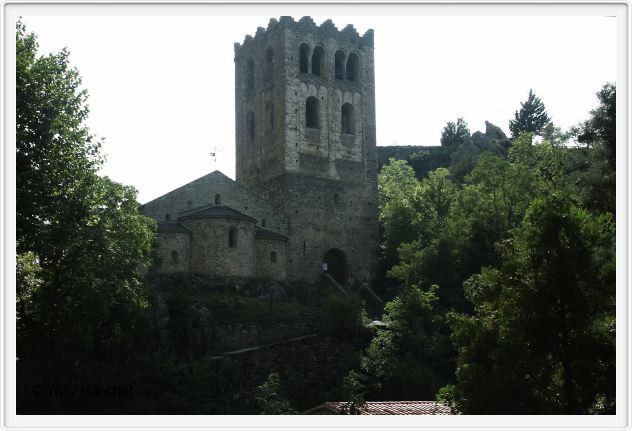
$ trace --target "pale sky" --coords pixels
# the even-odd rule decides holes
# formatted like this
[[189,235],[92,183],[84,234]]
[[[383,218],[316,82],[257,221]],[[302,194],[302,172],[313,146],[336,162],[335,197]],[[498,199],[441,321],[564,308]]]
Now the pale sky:
[[[263,16],[22,16],[27,29],[38,34],[41,54],[68,47],[72,65],[78,68],[89,95],[90,115],[88,125],[96,136],[106,138],[102,149],[108,160],[101,173],[139,190],[139,202],[144,203],[218,168],[232,179],[235,174],[234,78],[233,43],[243,41],[246,34],[254,35],[258,26],[266,27],[270,17],[280,18],[273,13]],[[317,24],[330,17],[340,30],[351,22],[362,35],[369,27],[375,30],[377,145],[437,145],[445,123],[464,116],[472,132],[484,129],[485,120],[495,123],[509,136],[508,122],[532,88],[544,103],[553,122],[565,129],[585,119],[598,102],[595,93],[607,82],[616,82],[616,22],[614,17],[583,16],[332,16],[311,15]],[[209,155],[217,149],[217,162]]]

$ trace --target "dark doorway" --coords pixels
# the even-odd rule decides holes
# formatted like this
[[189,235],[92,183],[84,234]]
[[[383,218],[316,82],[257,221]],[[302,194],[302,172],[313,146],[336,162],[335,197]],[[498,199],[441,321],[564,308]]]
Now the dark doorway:
[[346,264],[346,258],[344,254],[341,250],[333,248],[327,251],[325,254],[323,262],[327,264],[327,271],[337,282],[341,284],[345,282],[347,277]]

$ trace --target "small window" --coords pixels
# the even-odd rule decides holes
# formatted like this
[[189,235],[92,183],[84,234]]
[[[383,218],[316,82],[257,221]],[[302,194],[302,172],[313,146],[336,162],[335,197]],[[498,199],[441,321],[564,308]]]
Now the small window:
[[176,251],[172,251],[171,254],[171,263],[174,265],[178,264],[178,252]]
[[344,52],[340,51],[336,51],[335,56],[335,79],[339,79],[340,80],[344,79],[344,66],[345,56]]
[[263,218],[261,224],[262,227],[266,227],[266,220],[267,219]]
[[251,92],[254,88],[254,62],[252,59],[248,59],[246,65],[246,90]]
[[311,128],[319,128],[319,100],[315,97],[312,96],[307,98],[306,103],[306,127]]
[[339,196],[336,192],[336,194],[334,194],[334,203],[337,204],[339,203]]
[[228,234],[228,243],[229,247],[234,248],[237,246],[237,232],[236,228],[230,228]]
[[270,254],[270,259],[271,263],[276,263],[277,261],[277,253],[275,251],[271,251]]
[[165,218],[168,222],[170,219],[170,214],[166,214],[165,217]]
[[360,72],[359,57],[355,54],[351,53],[348,58],[346,65],[346,79],[353,82],[360,82]]
[[274,106],[272,102],[267,102],[265,106],[266,118],[266,122],[268,130],[273,130],[274,128]]
[[302,73],[308,73],[308,61],[310,48],[308,44],[304,43],[300,45],[299,70]]
[[270,81],[272,78],[275,58],[274,60],[274,52],[271,47],[267,49],[265,56],[264,79],[266,81]]
[[324,65],[325,52],[322,46],[317,46],[314,50],[312,57],[312,74],[316,75],[321,76],[325,68]]
[[346,103],[342,106],[341,113],[341,129],[342,133],[351,134],[355,134],[355,111],[353,105],[349,104],[350,103]]
[[249,111],[247,115],[247,122],[248,140],[251,144],[254,140],[255,134],[255,129],[254,112],[250,111]]
[[215,205],[220,205],[221,203],[221,196],[220,194],[216,194],[214,200]]

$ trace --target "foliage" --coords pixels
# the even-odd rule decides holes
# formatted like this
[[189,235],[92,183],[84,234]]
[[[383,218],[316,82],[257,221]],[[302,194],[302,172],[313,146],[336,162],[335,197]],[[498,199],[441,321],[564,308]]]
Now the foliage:
[[324,311],[324,315],[322,331],[327,335],[342,339],[355,337],[361,332],[368,318],[364,309],[363,302],[359,296],[352,294],[345,296],[336,293],[330,295],[326,300],[323,307]]
[[[84,124],[88,111],[85,90],[80,90],[81,81],[77,71],[69,66],[68,51],[37,57],[37,41],[34,34],[27,34],[24,26],[18,21],[16,35],[16,148],[16,222],[19,277],[17,303],[19,327],[17,338],[19,384],[25,386],[30,383],[67,384],[89,378],[95,383],[112,377],[113,358],[122,356],[128,337],[146,303],[144,287],[138,275],[138,263],[149,263],[154,239],[155,222],[139,214],[135,190],[96,175],[102,161],[99,147]],[[57,413],[63,409],[60,398],[52,408]]]
[[432,399],[439,388],[452,380],[451,376],[453,368],[451,349],[446,336],[442,331],[441,317],[433,312],[433,304],[436,300],[436,286],[425,292],[416,287],[408,287],[393,300],[386,305],[384,320],[388,328],[378,331],[362,358],[362,372],[368,377],[367,389],[373,399],[392,400]]
[[297,414],[297,412],[291,408],[289,402],[280,395],[281,385],[281,381],[278,372],[272,372],[269,375],[265,383],[257,387],[256,392],[256,400],[261,410],[261,414],[270,415],[293,414]]
[[460,117],[457,119],[456,123],[452,122],[448,122],[443,131],[440,140],[441,146],[453,150],[463,144],[465,139],[470,136],[470,132],[467,124],[464,119]]
[[572,168],[574,181],[577,185],[582,198],[582,202],[592,211],[608,211],[614,213],[616,205],[616,85],[607,83],[597,94],[600,104],[596,109],[592,110],[589,119],[570,131],[578,142],[585,144],[584,148],[579,148],[575,151]]
[[514,120],[510,120],[509,124],[509,128],[514,138],[519,136],[521,133],[528,132],[539,134],[545,126],[549,123],[550,119],[546,111],[545,105],[542,102],[530,89],[528,97],[526,101],[521,103],[521,109],[514,114]]
[[362,381],[364,377],[363,375],[352,369],[343,380],[343,388],[347,394],[347,402],[340,407],[341,414],[354,415],[360,415],[366,403],[365,397],[366,389]]
[[474,315],[453,313],[449,320],[459,352],[456,385],[441,392],[444,398],[453,399],[458,411],[468,414],[527,414],[560,413],[582,414],[593,412],[612,413],[614,408],[615,373],[614,292],[614,224],[611,215],[592,216],[561,193],[534,199],[523,222],[512,238],[500,244],[502,260],[498,268],[485,268],[465,284],[466,295],[474,306]]

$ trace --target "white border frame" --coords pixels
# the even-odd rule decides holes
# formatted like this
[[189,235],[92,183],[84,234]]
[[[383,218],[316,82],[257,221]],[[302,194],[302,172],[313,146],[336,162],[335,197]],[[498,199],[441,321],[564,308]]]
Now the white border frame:
[[[630,395],[629,375],[630,365],[629,320],[630,298],[626,287],[631,285],[628,270],[630,259],[627,215],[632,209],[628,197],[631,177],[626,169],[630,164],[630,153],[626,144],[630,142],[629,73],[630,8],[627,2],[548,2],[538,1],[514,3],[486,2],[467,2],[421,3],[410,1],[390,3],[350,1],[340,3],[329,0],[312,3],[238,1],[232,3],[191,1],[180,4],[141,1],[133,3],[120,1],[85,3],[71,2],[3,1],[0,16],[4,25],[1,74],[3,83],[2,123],[4,150],[0,156],[5,171],[0,181],[3,192],[0,200],[3,228],[0,237],[3,244],[1,269],[4,287],[0,305],[3,315],[0,324],[4,336],[0,353],[4,399],[0,406],[1,428],[6,429],[172,429],[191,430],[203,428],[227,429],[409,429],[422,427],[430,429],[629,429]],[[617,414],[612,416],[343,416],[58,416],[43,415],[39,416],[15,415],[15,271],[15,257],[15,46],[13,37],[16,17],[22,15],[255,15],[275,17],[282,15],[358,15],[358,8],[362,8],[362,15],[500,15],[560,16],[565,15],[602,15],[616,16],[617,24],[617,169],[619,176],[617,183],[617,301]]]

